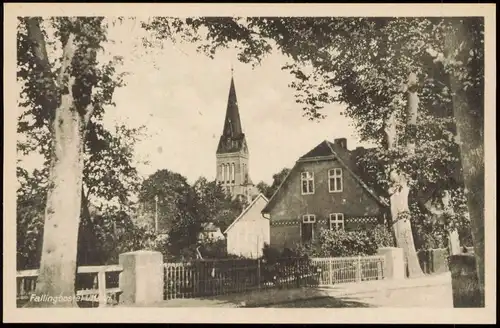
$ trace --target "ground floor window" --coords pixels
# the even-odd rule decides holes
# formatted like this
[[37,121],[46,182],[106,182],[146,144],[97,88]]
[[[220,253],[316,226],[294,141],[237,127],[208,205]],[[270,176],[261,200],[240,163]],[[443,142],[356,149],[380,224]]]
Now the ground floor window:
[[345,226],[344,225],[344,215],[341,213],[332,213],[329,218],[330,226],[330,230],[344,230]]
[[312,241],[314,237],[314,225],[316,221],[315,215],[309,214],[305,214],[303,218],[301,225],[301,237],[302,243],[307,243],[312,242]]

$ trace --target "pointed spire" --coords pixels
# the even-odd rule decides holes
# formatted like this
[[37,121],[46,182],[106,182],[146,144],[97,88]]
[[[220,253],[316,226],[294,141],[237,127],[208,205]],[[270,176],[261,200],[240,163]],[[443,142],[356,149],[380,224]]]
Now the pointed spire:
[[237,99],[236,95],[234,79],[232,75],[231,81],[226,112],[225,122],[223,130],[223,135],[227,137],[237,137],[242,134],[242,130]]
[[231,79],[224,125],[221,137],[218,146],[217,153],[227,153],[243,151],[248,152],[244,134],[242,128],[236,94],[232,65],[231,67]]

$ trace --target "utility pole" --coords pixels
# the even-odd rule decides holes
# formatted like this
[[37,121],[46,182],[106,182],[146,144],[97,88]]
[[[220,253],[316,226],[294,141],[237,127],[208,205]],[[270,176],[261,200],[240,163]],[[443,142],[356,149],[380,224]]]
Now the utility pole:
[[158,233],[158,197],[159,196],[155,195],[155,232]]

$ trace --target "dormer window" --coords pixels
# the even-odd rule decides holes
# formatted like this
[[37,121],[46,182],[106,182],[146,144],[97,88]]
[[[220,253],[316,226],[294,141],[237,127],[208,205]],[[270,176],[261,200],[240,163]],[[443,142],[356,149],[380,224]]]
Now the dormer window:
[[333,193],[334,192],[342,192],[343,190],[343,184],[342,169],[340,168],[333,168],[335,169],[331,169],[328,171],[329,185],[329,192]]
[[314,173],[312,172],[302,172],[301,175],[301,191],[302,195],[313,194],[314,194]]

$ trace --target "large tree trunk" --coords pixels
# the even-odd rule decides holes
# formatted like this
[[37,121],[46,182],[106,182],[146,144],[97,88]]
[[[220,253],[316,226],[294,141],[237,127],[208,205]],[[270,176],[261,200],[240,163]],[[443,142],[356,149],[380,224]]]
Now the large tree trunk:
[[[458,230],[454,228],[448,231],[448,246],[450,255],[460,254],[461,252],[460,242]],[[445,217],[446,220],[449,217],[454,217],[455,212],[451,203],[451,193],[447,190],[445,190],[442,196],[442,201]]]
[[36,306],[51,306],[62,307],[75,305],[75,284],[78,230],[80,219],[81,191],[83,168],[83,138],[81,130],[81,116],[75,111],[71,110],[71,101],[61,106],[56,112],[54,150],[51,174],[51,186],[48,196],[45,219],[41,265],[36,287],[36,295],[59,296],[69,297],[70,301],[42,304]]
[[[76,307],[75,288],[78,231],[81,211],[81,200],[85,127],[92,111],[84,115],[77,110],[73,93],[76,78],[71,75],[71,67],[76,48],[74,34],[70,33],[64,45],[61,68],[57,81],[57,87],[61,92],[61,98],[51,123],[52,141],[52,153],[45,219],[42,252],[39,275],[37,281],[35,293],[25,307]],[[45,41],[41,33],[39,23],[31,24],[33,40],[41,48],[45,48]],[[45,70],[50,72],[50,67],[46,66]],[[43,60],[48,63],[47,57]]]
[[[477,269],[479,289],[481,300],[481,305],[484,306],[485,271],[484,262],[485,247],[484,242],[484,181],[485,177],[484,156],[484,99],[474,94],[469,98],[458,78],[451,74],[450,78],[451,90],[453,94],[453,108],[460,148],[460,153],[463,170],[464,182],[468,204]],[[465,49],[474,49],[482,46],[471,34],[471,29],[475,28],[469,19],[463,24],[458,21],[445,39],[445,49],[448,54],[453,54],[463,42]],[[477,76],[477,74],[483,74],[478,71],[474,72],[468,71],[472,76],[483,80],[485,76]],[[482,89],[477,93],[483,93]]]
[[[403,249],[404,256],[408,267],[408,276],[411,278],[423,275],[418,259],[415,247],[410,220],[410,213],[408,199],[410,188],[407,179],[403,173],[395,170],[390,172],[390,180],[392,185],[389,191],[390,197],[390,206],[394,232],[397,246]],[[414,139],[414,133],[416,128],[416,124],[418,105],[418,96],[416,90],[416,75],[410,74],[406,90],[407,94],[407,100],[408,116],[407,129],[409,132],[407,147],[409,153],[413,153],[415,148]],[[395,112],[387,120],[385,130],[388,150],[396,147],[397,132],[395,118]]]
[[[454,216],[455,213],[451,203],[451,194],[449,190],[442,190],[438,205],[435,203],[436,199],[431,199],[424,204],[425,208],[429,211],[434,218],[434,224],[446,225],[449,218]],[[461,253],[460,242],[458,231],[455,227],[454,229],[448,230],[448,247],[450,255],[455,255]]]
[[413,237],[408,204],[409,187],[407,181],[402,174],[393,173],[391,179],[393,184],[399,186],[391,190],[390,202],[391,216],[393,219],[393,227],[397,246],[403,249],[404,256],[408,267],[408,276],[411,278],[423,275],[423,273],[418,260]]

